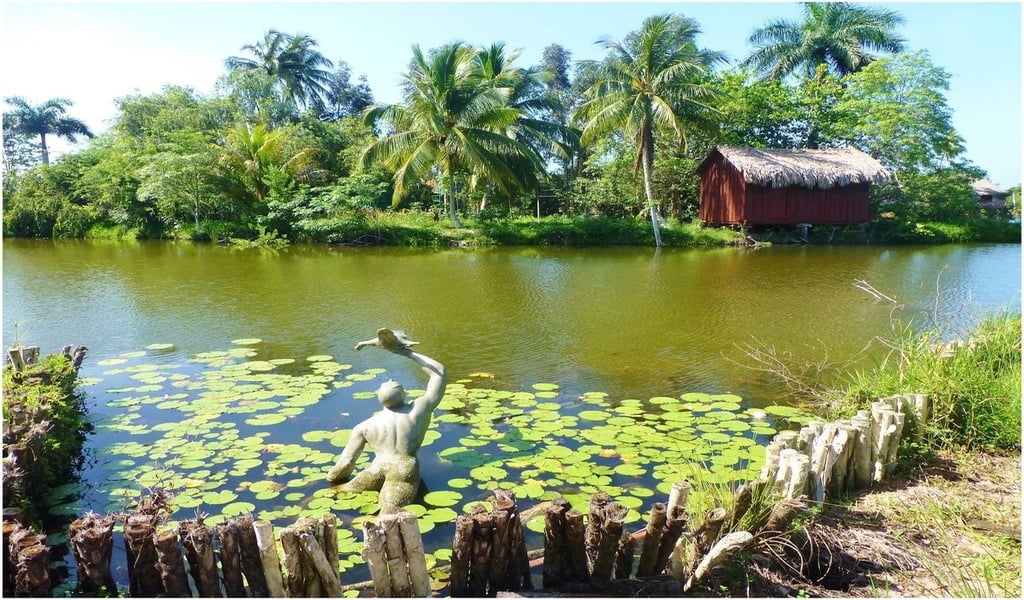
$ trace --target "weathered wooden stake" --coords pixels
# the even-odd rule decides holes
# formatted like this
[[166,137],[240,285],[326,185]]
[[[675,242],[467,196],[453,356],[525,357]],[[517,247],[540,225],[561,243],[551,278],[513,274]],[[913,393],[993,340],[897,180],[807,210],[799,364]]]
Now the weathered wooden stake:
[[683,507],[675,506],[668,512],[665,532],[661,540],[656,560],[653,569],[653,574],[657,575],[664,571],[668,564],[669,559],[688,522],[687,513]]
[[715,567],[746,546],[753,538],[751,533],[744,531],[729,533],[722,537],[707,553],[684,585],[683,592],[689,591],[696,582],[700,580]]
[[[370,570],[375,593],[378,598],[389,597],[393,596],[391,580],[388,570],[383,529],[377,524],[368,521],[363,524],[364,540],[364,547],[362,555]],[[453,557],[453,575],[455,567]],[[453,596],[457,595],[453,591]]]
[[332,568],[318,541],[315,532],[307,530],[299,533],[299,546],[304,556],[315,572],[319,579],[322,588],[328,597],[339,597],[343,595],[337,569],[337,561]]
[[116,593],[116,584],[111,573],[111,561],[113,545],[113,529],[116,518],[110,514],[102,517],[95,515],[88,515],[72,522],[69,527],[69,543],[76,561],[78,576],[78,592],[88,595]]
[[282,547],[284,572],[284,583],[288,597],[299,597],[306,593],[305,575],[301,561],[297,533],[292,525],[281,529],[279,536]]
[[[600,541],[596,560],[594,561],[591,574],[594,579],[601,580],[608,580],[612,577],[613,569],[626,514],[629,509],[617,502],[611,502],[600,506],[599,510],[601,519],[599,534]],[[593,519],[594,512],[590,515]]]
[[544,559],[542,580],[544,588],[549,589],[558,587],[569,579],[569,571],[567,539],[565,514],[569,509],[569,502],[563,498],[558,498],[552,501],[545,514],[544,543]]
[[219,547],[219,553],[222,575],[227,597],[245,597],[246,593],[242,575],[240,553],[237,527],[234,522],[229,520],[217,525],[216,529]]
[[472,552],[474,522],[472,517],[468,515],[459,515],[456,520],[456,529],[453,541],[453,548],[450,581],[450,591],[453,597],[463,597],[469,595],[469,581]]
[[651,509],[646,529],[636,573],[636,577],[647,577],[655,574],[653,570],[666,526],[667,517],[665,504],[657,501]]
[[585,527],[583,512],[573,509],[565,512],[567,554],[570,574],[570,579],[577,582],[587,582],[591,578],[587,562],[585,539]]
[[197,592],[200,597],[221,597],[213,547],[212,531],[199,519],[182,521],[179,525],[179,534],[190,566],[189,570],[195,584]]
[[412,593],[407,561],[404,551],[398,520],[392,513],[380,517],[379,522],[384,532],[388,567],[391,578],[392,592],[395,597],[410,597]]
[[247,582],[250,594],[254,597],[267,597],[269,593],[260,555],[260,551],[256,535],[255,527],[251,515],[243,515],[233,519],[237,528],[241,568]]
[[482,597],[486,595],[486,588],[489,578],[490,555],[493,533],[493,524],[489,513],[483,511],[473,514],[474,525],[472,553],[469,583],[469,592],[471,596]]
[[49,570],[49,548],[41,544],[36,544],[20,551],[17,555],[17,570],[15,578],[15,591],[18,596],[41,597],[51,597]]
[[261,566],[269,597],[282,597],[286,595],[272,524],[264,519],[253,522],[253,528],[258,549]]
[[128,516],[124,525],[123,530],[127,548],[129,583],[129,593],[136,596],[155,596],[162,595],[164,591],[160,573],[157,567],[157,557],[153,541],[157,519],[156,515],[137,513]]
[[712,546],[718,539],[723,525],[728,515],[727,511],[724,508],[718,507],[708,511],[702,524],[694,535],[698,550],[700,555],[706,555]]
[[176,531],[172,529],[156,532],[154,539],[154,543],[157,559],[157,564],[164,590],[164,595],[171,597],[191,597],[184,561]]
[[616,579],[628,579],[632,572],[636,543],[632,536],[627,531],[623,530],[620,535],[618,546],[616,551],[615,566],[614,572]]

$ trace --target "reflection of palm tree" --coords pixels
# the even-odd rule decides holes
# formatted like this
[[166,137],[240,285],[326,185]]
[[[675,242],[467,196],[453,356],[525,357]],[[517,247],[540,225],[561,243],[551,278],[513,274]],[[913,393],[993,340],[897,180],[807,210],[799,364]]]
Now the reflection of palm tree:
[[521,119],[521,111],[508,106],[509,87],[492,85],[483,77],[477,51],[461,42],[441,47],[426,57],[417,45],[413,47],[413,59],[409,73],[405,75],[405,104],[371,106],[363,115],[367,123],[374,124],[379,120],[386,120],[396,132],[370,145],[361,155],[360,164],[363,168],[379,163],[394,171],[394,202],[400,201],[416,183],[427,179],[432,169],[438,168],[446,179],[449,216],[456,226],[460,225],[456,212],[455,197],[455,175],[461,172],[484,177],[505,192],[527,188],[542,166],[538,155],[526,145],[504,133]]
[[241,49],[252,54],[253,58],[233,56],[226,59],[225,64],[231,70],[260,70],[277,79],[283,84],[286,97],[298,106],[311,107],[318,110],[322,108],[324,97],[328,94],[332,76],[329,69],[333,66],[332,62],[315,49],[317,42],[308,35],[289,35],[271,29],[265,35],[262,41],[254,45],[245,45]]
[[577,110],[577,117],[585,121],[582,138],[584,144],[613,131],[621,131],[626,139],[635,141],[637,147],[636,168],[642,170],[645,189],[656,245],[661,246],[658,211],[653,194],[653,168],[656,130],[665,128],[683,138],[684,119],[714,110],[704,103],[714,95],[714,91],[699,80],[714,64],[725,59],[721,53],[698,49],[694,40],[700,31],[695,20],[671,15],[660,15],[646,19],[638,32],[631,33],[624,42],[606,38],[600,42],[611,52],[603,63],[588,63],[584,68],[595,69],[596,81],[583,93],[587,101]]
[[4,101],[14,108],[14,112],[4,116],[4,135],[17,134],[28,136],[39,136],[42,160],[43,164],[49,164],[49,155],[46,140],[46,136],[51,134],[74,142],[80,134],[91,138],[93,135],[82,121],[66,115],[66,108],[74,103],[64,98],[54,98],[34,106],[22,97],[7,97]]
[[803,19],[799,22],[784,20],[774,21],[755,31],[750,37],[749,42],[759,48],[742,63],[747,66],[752,66],[768,78],[781,79],[796,71],[811,78],[819,65],[824,65],[838,77],[860,70],[875,58],[867,51],[901,52],[904,47],[903,40],[894,34],[893,28],[903,23],[903,18],[894,11],[859,6],[841,2],[825,3],[808,2],[803,4]]

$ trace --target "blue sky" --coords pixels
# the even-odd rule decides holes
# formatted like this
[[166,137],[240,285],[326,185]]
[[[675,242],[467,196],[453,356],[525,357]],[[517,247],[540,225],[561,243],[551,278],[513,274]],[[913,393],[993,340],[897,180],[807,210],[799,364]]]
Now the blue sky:
[[[413,43],[428,49],[457,39],[479,45],[499,41],[523,50],[520,65],[538,63],[544,47],[557,42],[571,51],[574,59],[599,59],[604,54],[594,42],[602,36],[622,37],[639,26],[644,17],[663,12],[681,13],[699,21],[703,32],[698,41],[705,47],[726,52],[735,62],[743,59],[752,49],[746,41],[752,31],[774,18],[799,18],[799,4],[775,2],[374,2],[159,2],[138,0],[122,2],[50,2],[39,0],[3,0],[0,16],[0,94],[25,96],[33,103],[61,95],[76,103],[70,111],[97,132],[106,128],[115,114],[114,98],[137,92],[152,94],[168,83],[186,85],[210,94],[228,56],[240,54],[240,46],[258,41],[267,29],[312,35],[327,58],[347,60],[356,75],[365,75],[378,101],[397,102],[399,75],[407,65]],[[884,5],[901,13],[907,21],[900,31],[911,50],[927,49],[934,63],[953,74],[947,98],[955,126],[966,141],[968,159],[989,172],[990,178],[1007,187],[1021,182],[1021,4],[1017,2],[891,2]]]

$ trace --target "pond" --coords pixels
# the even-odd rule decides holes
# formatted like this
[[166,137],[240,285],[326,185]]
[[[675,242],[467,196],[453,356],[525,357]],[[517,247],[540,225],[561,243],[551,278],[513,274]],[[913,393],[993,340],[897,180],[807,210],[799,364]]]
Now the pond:
[[[581,505],[592,491],[605,490],[631,507],[632,528],[672,482],[699,468],[710,481],[735,484],[758,470],[760,441],[801,420],[779,383],[752,368],[743,348],[775,348],[800,360],[868,364],[883,351],[873,338],[887,334],[893,319],[943,327],[954,337],[987,312],[1020,308],[1020,245],[986,245],[921,247],[776,247],[759,249],[513,248],[466,250],[294,247],[278,251],[244,251],[212,245],[4,240],[3,333],[5,346],[17,340],[54,353],[67,343],[91,348],[81,373],[98,428],[88,441],[89,458],[80,483],[72,483],[53,497],[52,513],[114,510],[146,489],[164,487],[177,491],[175,519],[190,518],[198,507],[211,514],[210,523],[250,510],[282,527],[306,511],[334,510],[343,524],[339,534],[344,583],[367,578],[358,558],[359,520],[373,511],[375,494],[335,494],[321,482],[353,426],[378,408],[371,391],[389,376],[416,390],[426,382],[421,371],[409,361],[373,348],[355,352],[352,346],[384,325],[404,329],[423,344],[417,348],[447,365],[450,385],[422,451],[424,482],[417,508],[432,561],[445,562],[455,515],[497,486],[513,488],[523,508],[559,494]],[[897,303],[858,290],[855,281],[864,281]]]

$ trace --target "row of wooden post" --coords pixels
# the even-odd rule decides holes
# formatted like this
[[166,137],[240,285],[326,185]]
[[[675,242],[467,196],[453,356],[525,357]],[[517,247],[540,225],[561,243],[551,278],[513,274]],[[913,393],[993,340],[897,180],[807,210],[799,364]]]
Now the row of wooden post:
[[47,597],[51,595],[49,568],[50,561],[49,548],[45,543],[45,536],[34,533],[16,520],[4,520],[3,525],[3,590],[13,590],[17,596],[40,596]]
[[841,493],[863,489],[891,474],[896,462],[898,446],[907,426],[906,417],[911,416],[915,431],[919,436],[932,411],[930,398],[923,394],[904,394],[874,401],[869,410],[860,410],[853,418],[829,424],[813,421],[798,431],[782,431],[767,445],[765,463],[761,472],[761,477],[775,482],[777,489],[786,497],[792,498],[804,495],[818,502]]

